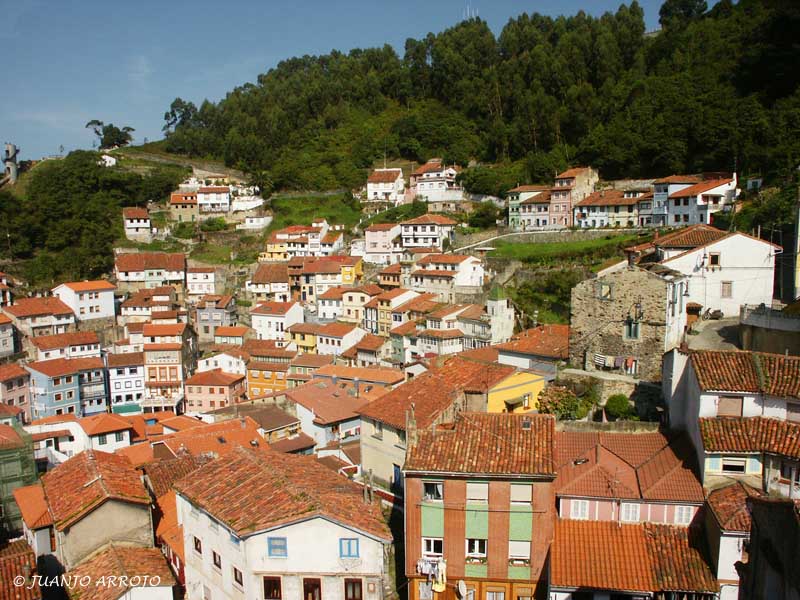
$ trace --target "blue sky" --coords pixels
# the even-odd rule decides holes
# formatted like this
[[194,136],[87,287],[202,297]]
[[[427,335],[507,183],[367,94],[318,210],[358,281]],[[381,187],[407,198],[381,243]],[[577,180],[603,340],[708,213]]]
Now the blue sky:
[[[292,0],[244,0],[179,2],[147,0],[123,3],[91,0],[0,0],[0,46],[4,51],[1,73],[0,141],[12,141],[21,147],[23,160],[57,153],[61,144],[68,150],[91,147],[93,136],[83,125],[92,118],[136,128],[135,141],[160,138],[163,114],[176,96],[199,103],[205,98],[217,100],[236,85],[251,81],[286,57],[391,44],[401,53],[405,39],[443,30],[462,18],[466,0]],[[550,14],[572,14],[582,9],[594,15],[616,10],[622,0],[562,0],[558,1],[469,0],[470,5],[498,34],[508,19],[524,12]],[[639,0],[645,11],[648,30],[656,27],[661,0]]]

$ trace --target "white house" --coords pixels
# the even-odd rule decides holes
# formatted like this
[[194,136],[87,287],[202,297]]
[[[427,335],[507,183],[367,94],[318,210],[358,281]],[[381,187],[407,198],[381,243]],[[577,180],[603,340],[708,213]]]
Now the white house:
[[123,219],[124,231],[127,239],[140,242],[149,243],[152,239],[152,235],[151,222],[147,208],[133,207],[128,207],[123,209]]
[[125,414],[142,412],[142,403],[144,399],[145,387],[144,354],[140,351],[117,354],[109,354],[107,358],[110,404],[113,413]]
[[463,188],[455,181],[460,168],[454,165],[446,166],[441,158],[433,158],[412,172],[410,179],[410,194],[412,198],[416,198],[426,202],[457,201],[463,200]]
[[426,214],[401,223],[401,238],[403,248],[436,248],[440,251],[444,249],[445,241],[449,244],[453,243],[456,221],[443,216],[435,214]]
[[216,293],[216,270],[212,267],[189,267],[186,273],[187,279],[186,286],[187,294],[190,300],[195,300],[204,295]]
[[96,332],[92,331],[80,331],[35,337],[30,340],[36,351],[36,360],[41,361],[57,358],[74,358],[101,357],[100,341]]
[[483,285],[485,271],[482,262],[479,258],[467,255],[441,254],[430,254],[419,260],[416,265],[417,269],[412,272],[410,278],[411,288],[419,293],[430,292],[438,294],[440,300],[444,302],[454,302],[457,291],[474,292]]
[[398,261],[402,248],[393,242],[400,237],[401,225],[388,222],[387,224],[375,224],[368,226],[365,230],[365,250],[364,259],[366,262],[384,265],[392,264]]
[[115,275],[118,282],[136,290],[155,288],[163,286],[173,286],[179,294],[184,290],[186,275],[186,255],[181,253],[140,252],[142,253],[127,253],[118,255],[115,261]]
[[377,503],[365,503],[361,488],[319,463],[312,457],[278,453],[261,447],[237,449],[195,470],[192,476],[176,482],[178,522],[182,525],[185,544],[185,576],[187,589],[197,591],[189,597],[221,599],[256,598],[270,600],[293,598],[343,600],[381,600],[387,568],[385,557],[392,538]]
[[317,353],[323,355],[338,355],[354,345],[368,333],[353,323],[348,323],[334,322],[321,326],[317,332]]
[[205,187],[200,187],[197,192],[197,199],[198,209],[201,215],[212,213],[227,213],[230,209],[230,188],[226,186],[207,186]]
[[128,420],[117,414],[101,413],[78,420],[89,441],[88,447],[95,450],[111,453],[131,445],[131,435],[134,427]]
[[726,317],[739,316],[741,305],[771,305],[773,297],[775,257],[783,251],[781,247],[766,241],[738,232],[732,232],[717,240],[662,260],[661,264],[687,275],[688,287],[688,301],[702,305],[706,309],[721,310]]
[[404,193],[405,183],[401,168],[388,168],[386,169],[377,169],[372,172],[368,178],[367,183],[367,200],[371,202],[388,202],[396,205],[402,202],[404,198]]
[[113,318],[115,314],[114,293],[117,286],[107,281],[99,280],[96,281],[68,282],[53,288],[52,293],[68,306],[75,314],[78,321],[107,318]]
[[270,300],[280,302],[289,302],[290,295],[288,269],[286,263],[260,263],[257,268],[252,278],[246,282],[245,287],[247,291],[257,300],[266,301]]
[[352,288],[340,286],[332,287],[327,290],[317,298],[317,306],[320,320],[337,320],[342,313],[343,301],[344,293]]
[[197,373],[221,369],[224,373],[246,375],[248,361],[246,353],[233,349],[213,354],[205,358],[198,360]]
[[673,226],[694,224],[698,223],[713,224],[714,213],[731,210],[733,204],[738,196],[736,173],[732,177],[716,179],[705,180],[672,193],[668,196],[667,211],[667,225]]
[[285,330],[292,325],[304,322],[304,315],[302,306],[297,302],[280,302],[271,301],[261,303],[252,309],[251,314],[252,327],[256,333],[257,340],[285,340]]

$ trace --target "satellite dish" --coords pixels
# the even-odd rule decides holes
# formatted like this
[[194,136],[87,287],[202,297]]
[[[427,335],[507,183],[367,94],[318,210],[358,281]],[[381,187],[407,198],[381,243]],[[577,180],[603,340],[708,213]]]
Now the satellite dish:
[[461,598],[465,598],[467,594],[467,588],[465,583],[464,580],[459,580],[457,583],[457,589],[458,593]]

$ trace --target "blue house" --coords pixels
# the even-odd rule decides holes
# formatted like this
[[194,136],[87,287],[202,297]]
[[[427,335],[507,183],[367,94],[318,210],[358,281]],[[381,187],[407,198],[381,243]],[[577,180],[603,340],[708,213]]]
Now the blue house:
[[80,417],[107,411],[107,392],[104,362],[98,357],[91,358],[59,359],[32,362],[24,367],[31,373],[31,393],[33,404],[33,419],[62,414],[73,414]]

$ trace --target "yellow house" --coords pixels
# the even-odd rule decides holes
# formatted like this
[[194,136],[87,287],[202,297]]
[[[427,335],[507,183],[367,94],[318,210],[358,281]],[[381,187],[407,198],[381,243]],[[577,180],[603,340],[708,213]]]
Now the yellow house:
[[353,285],[357,282],[360,281],[363,276],[363,260],[359,257],[351,257],[354,259],[346,263],[342,263],[341,268],[341,281],[342,285]]
[[516,413],[522,413],[538,409],[538,402],[540,393],[544,389],[546,382],[545,378],[541,375],[526,371],[517,371],[499,382],[491,388],[488,393],[487,412],[492,413],[501,413],[505,412]]
[[278,239],[277,234],[273,233],[268,239],[265,246],[265,251],[259,254],[259,262],[282,262],[288,260],[287,245],[287,241],[283,239]]
[[248,395],[252,398],[287,389],[287,376],[290,366],[288,362],[281,363],[273,362],[263,362],[251,361],[247,367],[247,373]]
[[285,332],[285,338],[288,343],[294,343],[298,352],[302,354],[317,354],[317,336],[320,326],[312,323],[297,323],[287,328]]

